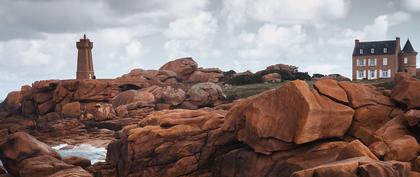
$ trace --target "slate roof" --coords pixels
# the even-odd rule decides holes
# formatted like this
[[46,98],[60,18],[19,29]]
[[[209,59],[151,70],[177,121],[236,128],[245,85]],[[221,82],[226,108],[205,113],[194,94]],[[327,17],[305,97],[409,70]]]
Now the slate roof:
[[408,39],[402,51],[404,53],[416,53],[416,52],[412,46],[410,40]]
[[[395,54],[396,50],[396,40],[392,40],[388,41],[380,41],[364,42],[360,42],[354,46],[353,56],[357,56],[376,55],[388,55]],[[387,53],[384,53],[384,48],[387,48]],[[363,54],[360,54],[360,49],[363,49]],[[371,49],[373,48],[374,49],[374,53],[371,53]]]

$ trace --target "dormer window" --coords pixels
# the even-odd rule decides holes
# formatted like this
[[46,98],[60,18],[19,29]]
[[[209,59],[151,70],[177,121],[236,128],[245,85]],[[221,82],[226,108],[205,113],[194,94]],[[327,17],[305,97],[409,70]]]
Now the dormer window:
[[387,53],[388,52],[387,48],[385,48],[383,49],[384,53]]
[[359,53],[362,54],[363,54],[363,49],[360,49]]
[[374,54],[374,48],[371,49],[371,54]]

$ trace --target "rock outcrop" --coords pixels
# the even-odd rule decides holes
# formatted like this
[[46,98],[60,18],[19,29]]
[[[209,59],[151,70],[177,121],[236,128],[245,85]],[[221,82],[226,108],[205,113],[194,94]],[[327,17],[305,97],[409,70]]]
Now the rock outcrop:
[[66,176],[65,174],[70,175],[84,177],[92,177],[92,175],[80,167],[68,164],[61,160],[61,156],[54,150],[50,147],[34,138],[30,135],[22,132],[18,132],[8,136],[6,140],[0,145],[0,158],[4,166],[9,173],[14,176],[27,177]]
[[187,95],[187,101],[199,107],[213,105],[217,105],[217,101],[222,100],[226,97],[223,92],[220,86],[214,83],[208,82],[204,83],[199,83],[194,85],[188,90]]
[[391,94],[392,99],[400,103],[405,105],[409,108],[420,108],[420,94],[418,90],[420,89],[420,81],[417,80],[409,76],[405,73],[397,73],[395,77],[395,81],[393,82],[397,83]]
[[216,83],[220,81],[224,76],[223,72],[219,69],[217,68],[198,68],[198,70],[193,72],[188,78],[187,82],[192,83],[208,82],[212,82]]
[[198,69],[198,64],[191,58],[181,58],[169,62],[163,65],[159,70],[168,70],[173,72],[176,73],[177,76],[176,76],[180,81],[184,81],[187,80],[190,75]]
[[234,132],[239,141],[246,143],[258,152],[269,154],[276,151],[289,149],[293,148],[293,144],[301,144],[311,142],[325,138],[340,137],[346,133],[352,122],[354,112],[351,108],[339,103],[333,101],[327,97],[321,95],[304,81],[294,81],[286,84],[275,90],[268,91],[249,99],[243,101],[232,108],[226,117],[227,122],[224,126],[224,130]]
[[[9,174],[15,176],[85,176],[118,177],[135,176],[187,176],[196,177],[237,176],[252,177],[256,176],[313,177],[374,177],[419,177],[420,165],[420,147],[418,143],[420,122],[419,81],[404,74],[396,74],[395,87],[389,90],[364,83],[345,81],[335,78],[321,78],[314,83],[296,80],[285,83],[279,87],[244,99],[228,102],[219,83],[224,74],[219,69],[199,68],[192,58],[182,58],[167,63],[158,70],[135,69],[117,79],[101,80],[54,80],[38,81],[29,86],[23,86],[20,91],[10,93],[0,107],[0,158]],[[90,160],[80,157],[62,157],[46,144],[74,144],[81,141],[95,144],[108,145],[106,161],[91,165]],[[274,65],[260,72],[261,77],[268,70],[279,70],[299,74],[296,67],[285,65]],[[279,79],[274,73],[264,78],[270,82]],[[0,176],[6,173],[0,170]],[[250,73],[241,73],[245,76]]]
[[230,149],[230,148],[223,149],[219,148],[234,142],[233,136],[223,133],[220,128],[223,123],[225,111],[199,110],[168,110],[153,113],[145,118],[135,127],[126,127],[123,131],[119,140],[112,142],[108,147],[107,161],[113,164],[117,167],[118,176],[178,176],[198,174],[203,170],[208,170],[205,168],[210,161],[211,156],[215,153],[221,153]]

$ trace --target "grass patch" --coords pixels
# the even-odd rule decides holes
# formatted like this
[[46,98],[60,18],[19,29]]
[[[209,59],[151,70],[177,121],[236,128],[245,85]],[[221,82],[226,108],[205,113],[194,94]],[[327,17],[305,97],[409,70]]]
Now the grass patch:
[[233,86],[229,89],[225,89],[223,90],[229,100],[233,100],[237,99],[244,98],[258,94],[267,90],[268,90],[280,87],[283,84],[287,82],[282,82],[280,83],[258,83],[254,84],[242,85]]

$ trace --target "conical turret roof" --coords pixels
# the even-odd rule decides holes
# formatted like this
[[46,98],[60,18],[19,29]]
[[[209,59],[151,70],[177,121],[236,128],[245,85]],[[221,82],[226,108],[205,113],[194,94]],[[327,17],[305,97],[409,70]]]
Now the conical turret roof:
[[410,40],[408,39],[402,51],[404,53],[416,53],[416,52],[412,46]]

